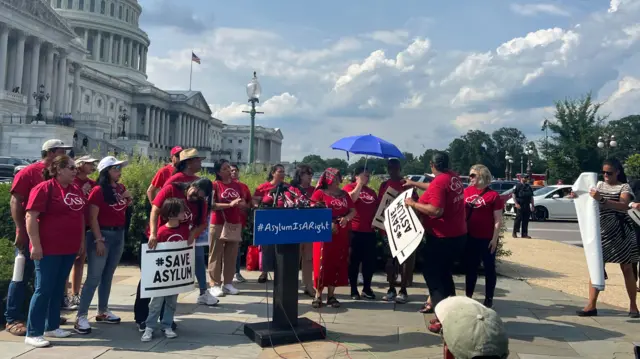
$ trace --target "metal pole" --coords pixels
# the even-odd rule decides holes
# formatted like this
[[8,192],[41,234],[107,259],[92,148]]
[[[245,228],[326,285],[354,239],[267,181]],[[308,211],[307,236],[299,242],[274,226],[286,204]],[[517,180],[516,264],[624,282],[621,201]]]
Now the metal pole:
[[256,101],[255,99],[250,99],[251,104],[250,119],[251,117],[250,132],[249,157],[249,162],[250,166],[253,166],[254,162],[254,154],[255,148],[254,150],[255,134],[255,119],[256,111],[255,107]]
[[192,87],[192,76],[193,62],[193,49],[192,51],[192,57],[190,63],[190,80],[189,91],[191,91]]

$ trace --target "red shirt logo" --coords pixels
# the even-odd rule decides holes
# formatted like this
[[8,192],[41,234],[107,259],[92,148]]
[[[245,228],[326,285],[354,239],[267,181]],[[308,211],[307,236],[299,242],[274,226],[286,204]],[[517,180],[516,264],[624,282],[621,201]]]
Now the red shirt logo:
[[474,208],[480,208],[486,206],[486,203],[483,197],[478,197],[480,196],[476,194],[470,196],[465,199],[465,202],[469,204],[469,205],[473,205]]
[[229,201],[230,202],[234,200],[235,199],[240,198],[240,196],[238,192],[234,189],[232,188],[226,188],[221,194],[220,196],[221,198]]
[[341,199],[335,198],[333,199],[332,199],[330,203],[331,207],[333,207],[337,209],[344,207],[346,208],[348,205],[348,204],[345,198],[339,198]]
[[451,177],[450,184],[450,190],[459,194],[462,193],[463,189],[463,186],[459,178],[457,177]]
[[83,198],[74,193],[67,193],[64,198],[63,200],[66,205],[72,210],[75,211],[79,211],[83,209],[85,204],[85,202]]
[[116,211],[121,211],[126,209],[127,207],[127,200],[119,193],[115,193],[116,203],[109,205]]
[[364,191],[361,191],[359,197],[360,200],[366,204],[371,204],[375,202],[375,198],[369,193]]

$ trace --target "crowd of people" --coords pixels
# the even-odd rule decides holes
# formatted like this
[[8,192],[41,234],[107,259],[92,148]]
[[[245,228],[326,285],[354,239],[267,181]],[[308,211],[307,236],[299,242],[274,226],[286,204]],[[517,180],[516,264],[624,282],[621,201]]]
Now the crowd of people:
[[[200,292],[197,304],[216,305],[224,295],[239,295],[237,284],[244,281],[239,270],[239,248],[242,230],[248,223],[249,209],[263,207],[323,206],[332,210],[332,241],[301,245],[302,292],[312,298],[313,308],[342,306],[335,294],[336,287],[350,286],[352,299],[376,299],[371,283],[376,261],[376,229],[371,225],[380,201],[388,187],[401,192],[411,187],[425,191],[406,200],[406,204],[420,214],[427,233],[424,246],[401,265],[389,255],[386,268],[389,289],[382,299],[402,304],[408,301],[407,287],[411,285],[416,255],[423,256],[423,270],[430,296],[421,312],[434,312],[440,302],[455,294],[452,272],[455,260],[462,258],[466,266],[466,297],[473,297],[479,262],[483,262],[487,279],[484,308],[491,308],[496,283],[495,262],[503,204],[497,193],[489,188],[492,177],[486,166],[476,165],[469,170],[470,185],[465,189],[456,173],[450,170],[448,155],[442,151],[434,155],[430,164],[435,179],[429,184],[402,179],[399,159],[388,160],[388,178],[377,191],[369,187],[370,173],[365,167],[356,169],[350,182],[343,186],[343,174],[335,168],[325,169],[316,186],[312,186],[313,169],[305,164],[298,165],[286,191],[277,191],[286,179],[283,165],[273,165],[266,181],[252,192],[240,180],[238,167],[223,159],[214,163],[215,181],[199,176],[202,158],[196,150],[176,147],[171,150],[171,162],[157,172],[146,191],[151,207],[145,241],[151,249],[161,242],[182,240],[195,247],[195,274]],[[6,313],[7,331],[15,335],[26,335],[25,343],[37,347],[50,346],[49,338],[69,337],[72,332],[59,328],[65,321],[60,316],[61,307],[77,310],[74,332],[87,335],[91,330],[88,312],[96,290],[99,294],[95,322],[117,324],[122,320],[108,308],[112,280],[122,254],[131,212],[132,196],[120,182],[121,170],[128,163],[109,156],[99,160],[88,156],[72,159],[66,153],[71,147],[58,140],[48,140],[42,147],[42,159],[19,172],[12,185],[11,210],[16,226],[16,255],[24,257],[24,275],[10,283]],[[158,328],[166,338],[177,338],[175,316],[177,296],[141,298],[139,284],[134,306],[135,319],[144,341],[150,341]],[[264,283],[275,268],[275,249],[269,246],[261,246],[262,272],[257,281]],[[35,267],[35,291],[26,317],[22,307],[26,294],[25,284],[31,275]],[[428,326],[431,331],[440,332],[442,325],[437,316]],[[88,268],[85,283],[81,284],[85,260]],[[97,169],[98,181],[92,181],[88,176]],[[357,279],[360,271],[363,278],[361,291]],[[402,279],[396,291],[398,273]],[[208,245],[209,257],[204,257]]]

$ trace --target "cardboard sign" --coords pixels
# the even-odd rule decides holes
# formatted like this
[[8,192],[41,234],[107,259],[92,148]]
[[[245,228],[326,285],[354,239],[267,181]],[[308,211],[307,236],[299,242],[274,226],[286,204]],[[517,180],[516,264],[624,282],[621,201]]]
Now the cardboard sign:
[[398,198],[399,192],[393,188],[387,187],[386,192],[382,195],[380,203],[375,216],[371,225],[379,229],[385,229],[384,225],[385,211],[395,198]]
[[194,287],[195,279],[195,251],[193,246],[188,246],[186,241],[170,242],[158,243],[155,249],[152,250],[148,248],[147,244],[142,244],[141,253],[141,298],[148,298],[172,295],[191,291]]
[[331,228],[332,220],[332,210],[327,208],[285,208],[283,209],[259,209],[254,212],[254,245],[291,244],[299,243],[328,242],[332,241],[332,232]]
[[393,257],[397,258],[401,264],[416,250],[422,240],[424,233],[424,229],[418,217],[412,208],[406,206],[404,202],[406,198],[411,198],[413,194],[414,189],[410,189],[397,196],[385,211],[385,219],[384,224],[391,252]]

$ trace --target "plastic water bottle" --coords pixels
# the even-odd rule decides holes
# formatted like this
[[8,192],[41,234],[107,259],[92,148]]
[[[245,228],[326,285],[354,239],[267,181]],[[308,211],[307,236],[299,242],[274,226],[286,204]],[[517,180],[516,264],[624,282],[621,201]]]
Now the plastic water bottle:
[[23,253],[20,252],[15,258],[13,275],[12,280],[12,281],[17,282],[22,282],[24,273],[24,269],[26,261],[26,258]]

